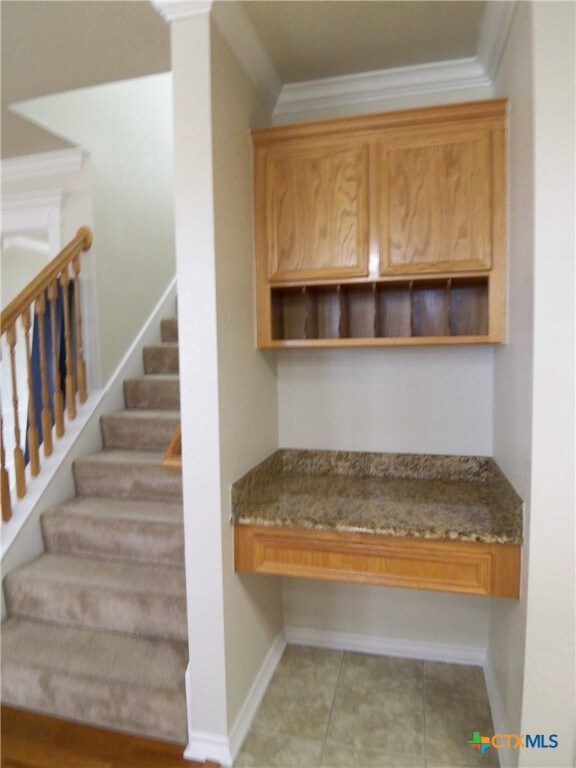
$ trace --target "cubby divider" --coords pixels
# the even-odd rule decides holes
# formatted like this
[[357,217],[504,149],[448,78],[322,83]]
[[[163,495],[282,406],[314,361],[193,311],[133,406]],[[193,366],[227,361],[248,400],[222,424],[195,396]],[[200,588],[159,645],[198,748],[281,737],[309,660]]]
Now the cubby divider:
[[375,284],[347,286],[343,291],[343,302],[346,307],[346,316],[347,320],[345,332],[340,333],[342,338],[374,338],[376,326],[376,295]]
[[438,338],[456,336],[480,337],[488,335],[488,277],[465,278],[424,279],[405,281],[374,281],[369,283],[314,285],[272,288],[271,302],[273,339],[278,341],[301,340],[375,339]]
[[416,337],[450,336],[449,311],[449,281],[435,281],[433,282],[420,282],[414,285],[412,291],[412,335]]
[[453,280],[450,292],[450,314],[451,334],[455,336],[478,335],[487,335],[489,326],[488,319],[488,298],[487,281],[462,280],[458,281]]
[[379,285],[377,293],[377,336],[388,338],[406,338],[411,336],[411,318],[412,312],[411,289],[411,283],[391,283]]

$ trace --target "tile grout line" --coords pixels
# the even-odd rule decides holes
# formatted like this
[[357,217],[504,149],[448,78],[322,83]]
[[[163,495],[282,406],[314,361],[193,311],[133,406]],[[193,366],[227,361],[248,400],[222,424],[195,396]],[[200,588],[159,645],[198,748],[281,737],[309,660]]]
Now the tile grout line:
[[425,661],[421,659],[422,671],[422,700],[423,712],[424,734],[424,764],[426,768],[428,767],[428,747],[426,709],[426,688]]
[[326,746],[327,742],[327,738],[329,731],[334,709],[338,688],[340,681],[341,675],[344,659],[345,651],[343,650],[341,651],[342,655],[341,660],[333,696],[332,703],[326,729],[325,736],[323,742],[322,749],[320,757],[320,766],[322,763]]

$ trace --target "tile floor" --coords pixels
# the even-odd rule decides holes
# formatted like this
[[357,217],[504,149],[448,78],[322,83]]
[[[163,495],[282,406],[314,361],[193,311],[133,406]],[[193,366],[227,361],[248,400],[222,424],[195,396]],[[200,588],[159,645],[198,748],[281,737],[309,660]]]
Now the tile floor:
[[498,765],[495,750],[488,749],[484,755],[467,744],[475,730],[486,736],[493,733],[483,671],[477,667],[328,650],[302,646],[287,646],[235,764],[235,768],[448,768],[459,766],[491,768]]

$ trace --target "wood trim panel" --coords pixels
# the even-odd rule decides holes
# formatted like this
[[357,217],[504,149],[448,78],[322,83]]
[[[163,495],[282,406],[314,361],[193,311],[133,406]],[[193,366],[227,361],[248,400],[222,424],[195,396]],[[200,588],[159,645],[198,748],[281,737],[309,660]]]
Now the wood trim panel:
[[520,545],[494,544],[395,537],[370,534],[244,525],[238,523],[235,527],[235,567],[236,571],[419,589],[518,598],[520,581]]

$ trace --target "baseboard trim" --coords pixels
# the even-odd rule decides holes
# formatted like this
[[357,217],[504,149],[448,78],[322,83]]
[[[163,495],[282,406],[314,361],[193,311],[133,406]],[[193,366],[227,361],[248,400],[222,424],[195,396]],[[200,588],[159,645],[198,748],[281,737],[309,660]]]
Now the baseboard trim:
[[486,649],[481,647],[471,647],[409,641],[370,635],[351,633],[290,625],[286,625],[284,629],[287,643],[301,645],[310,645],[326,648],[409,658],[484,666],[486,659]]
[[189,735],[188,744],[183,755],[185,759],[204,763],[207,759],[219,763],[222,768],[226,768],[232,765],[232,758],[229,745],[229,739],[224,736],[214,736],[213,734],[197,731],[192,731]]
[[[484,671],[493,724],[494,732],[505,734],[510,733],[503,703],[494,668],[489,658],[487,658],[484,667]],[[512,768],[516,764],[511,760],[510,749],[505,748],[498,750],[499,763],[502,768]]]
[[249,731],[254,718],[286,647],[287,643],[284,631],[282,629],[276,637],[265,658],[251,688],[246,697],[243,705],[230,731],[230,749],[234,761],[235,760],[246,736]]
[[[269,650],[246,697],[239,713],[227,737],[206,732],[190,730],[188,744],[184,753],[184,758],[198,761],[213,760],[221,764],[225,768],[232,765],[238,754],[286,646],[286,638],[282,629],[276,637]],[[192,687],[188,668],[186,674],[186,684],[187,698],[191,696]]]

